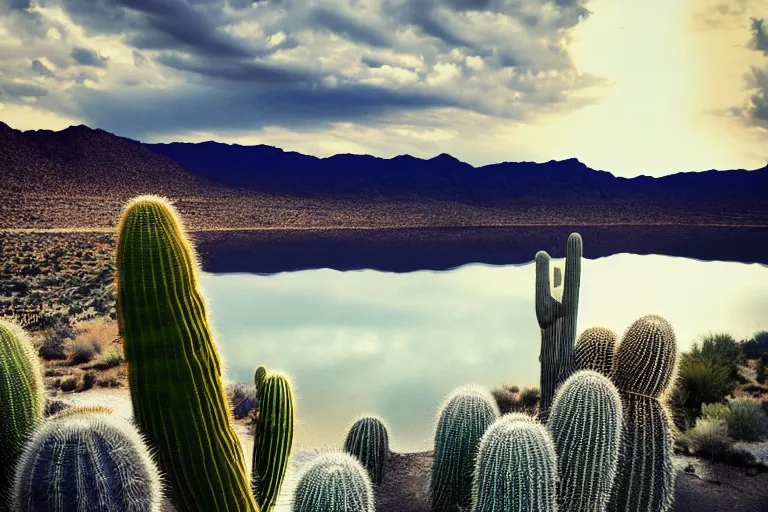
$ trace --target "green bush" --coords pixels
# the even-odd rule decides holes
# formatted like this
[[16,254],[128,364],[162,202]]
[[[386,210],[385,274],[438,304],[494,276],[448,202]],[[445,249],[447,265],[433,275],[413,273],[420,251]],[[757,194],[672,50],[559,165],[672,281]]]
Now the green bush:
[[729,405],[721,403],[706,404],[706,403],[701,406],[701,418],[709,420],[719,420],[726,421],[730,415],[730,409]]
[[750,441],[760,441],[764,439],[768,433],[768,418],[763,410],[759,401],[752,399],[743,397],[732,400],[729,405],[730,409],[730,414],[728,418],[728,429],[732,437],[737,440]]
[[766,381],[766,374],[768,367],[768,352],[764,352],[760,357],[756,366],[756,380],[763,385]]
[[706,454],[716,458],[727,454],[732,443],[726,422],[724,420],[699,418],[696,422],[695,427],[687,432],[682,440],[700,454]]
[[730,371],[728,367],[718,365],[710,361],[696,358],[687,353],[682,355],[676,385],[679,389],[675,392],[684,398],[683,407],[699,410],[704,403],[714,403],[721,402],[732,393],[735,387],[735,383],[730,377]]
[[742,348],[730,334],[723,333],[705,335],[701,341],[701,345],[694,343],[690,352],[690,356],[695,359],[711,362],[716,365],[728,368],[730,378],[735,379],[738,377],[737,363],[742,353]]
[[768,351],[768,331],[761,331],[753,335],[753,336],[750,340],[742,341],[741,346],[742,351],[747,359],[756,359]]

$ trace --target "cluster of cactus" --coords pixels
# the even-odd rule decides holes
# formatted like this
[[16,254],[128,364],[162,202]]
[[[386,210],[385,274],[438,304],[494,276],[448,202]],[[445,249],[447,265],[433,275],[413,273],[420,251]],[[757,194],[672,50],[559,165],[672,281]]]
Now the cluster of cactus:
[[252,465],[251,485],[255,499],[263,512],[271,511],[276,504],[288,466],[288,462],[293,441],[295,412],[291,386],[287,377],[281,373],[268,371],[265,366],[259,366],[254,375],[259,409],[255,431]]
[[330,452],[319,455],[306,466],[298,481],[292,500],[292,512],[375,512],[375,500],[371,481],[367,472],[358,459],[348,453],[340,452]]
[[373,483],[378,485],[382,482],[389,453],[389,438],[387,428],[382,420],[374,416],[364,416],[353,423],[349,430],[344,443],[344,450],[357,458],[367,470]]
[[12,503],[14,512],[64,512],[84,510],[106,510],[118,512],[159,512],[161,503],[160,475],[138,431],[127,421],[113,416],[107,408],[84,408],[70,409],[48,419],[35,432],[31,441],[26,447],[17,469]]
[[465,386],[456,389],[446,398],[440,409],[434,439],[434,456],[430,480],[430,494],[433,512],[442,512],[453,511],[457,507],[466,508],[472,504],[472,480],[480,439],[492,423],[497,420],[500,414],[495,400],[488,390],[477,386]]

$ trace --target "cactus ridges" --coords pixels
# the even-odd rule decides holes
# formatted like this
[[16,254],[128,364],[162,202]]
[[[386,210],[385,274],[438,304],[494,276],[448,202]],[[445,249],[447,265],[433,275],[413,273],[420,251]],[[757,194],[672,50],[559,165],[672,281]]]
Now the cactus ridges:
[[511,413],[501,417],[491,425],[481,439],[474,476],[472,512],[557,512],[557,458],[552,438],[546,427],[522,413]]
[[562,290],[557,286],[562,278],[555,270],[555,287],[550,286],[550,256],[544,251],[539,251],[535,256],[536,278],[535,311],[541,331],[542,342],[540,355],[541,371],[540,383],[541,397],[539,416],[545,422],[556,388],[571,375],[575,366],[574,349],[576,334],[576,323],[578,314],[581,262],[583,247],[581,236],[577,233],[572,233],[567,240],[564,279]]
[[291,512],[375,512],[373,487],[368,474],[360,462],[352,455],[340,452],[332,452],[319,455],[307,464],[299,479],[294,493]]
[[646,315],[633,322],[626,330],[617,351],[613,380],[619,390],[657,398],[669,387],[675,375],[677,355],[676,336],[669,322],[659,315]]
[[600,373],[589,370],[583,370],[575,373],[560,386],[553,402],[548,423],[553,438],[558,459],[558,472],[560,479],[558,489],[558,501],[561,511],[576,512],[605,512],[616,474],[622,433],[622,407],[619,393],[611,381]]
[[195,255],[174,210],[167,201],[155,196],[141,196],[128,203],[118,228],[116,289],[119,328],[123,338],[134,416],[170,486],[172,500],[178,512],[209,510],[236,512],[257,512],[258,508],[251,492],[242,448],[230,422],[230,412],[221,376],[221,362],[209,328],[205,303],[197,284]]
[[463,386],[454,390],[445,400],[440,409],[434,440],[434,457],[430,477],[430,492],[432,512],[443,512],[452,511],[459,507],[465,508],[470,506],[472,501],[472,478],[480,440],[487,429],[500,415],[496,401],[487,389],[477,386]]
[[259,414],[256,426],[252,464],[252,486],[254,495],[263,512],[271,511],[276,503],[286,472],[294,435],[294,406],[291,385],[286,376],[276,372],[269,372],[261,382],[258,392]]
[[382,482],[386,463],[389,453],[389,440],[387,428],[381,419],[374,416],[364,416],[356,421],[349,430],[344,445],[344,450],[358,458],[367,470],[374,485]]
[[257,368],[254,373],[254,382],[257,392],[258,392],[266,377],[268,373],[268,369],[262,365]]
[[673,441],[673,426],[668,412],[659,399],[674,380],[677,363],[676,335],[668,321],[657,315],[646,315],[633,322],[626,330],[617,351],[613,378],[622,398],[623,422],[622,452],[608,510],[623,510],[664,512],[670,510],[673,504],[676,473],[672,465]]
[[576,371],[583,370],[592,370],[611,378],[615,361],[617,336],[615,332],[609,329],[600,327],[590,327],[581,333],[577,340],[575,350]]
[[118,512],[159,512],[161,503],[160,475],[138,431],[127,421],[102,412],[81,410],[81,414],[72,414],[45,421],[35,432],[20,461],[15,480],[13,500],[14,512],[66,512],[106,510]]
[[34,352],[30,340],[21,328],[12,323],[0,320],[0,510],[4,510],[13,484],[13,471],[16,463],[32,433],[37,423],[42,419],[45,401],[44,390],[38,357]]

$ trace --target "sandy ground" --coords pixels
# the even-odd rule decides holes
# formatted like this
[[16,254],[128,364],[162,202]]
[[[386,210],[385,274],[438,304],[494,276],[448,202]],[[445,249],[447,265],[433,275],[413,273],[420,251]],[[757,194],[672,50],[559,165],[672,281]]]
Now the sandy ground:
[[[715,463],[692,457],[676,457],[675,464],[678,471],[675,512],[764,512],[768,510],[768,472],[761,472],[754,468],[744,468]],[[376,512],[428,512],[428,477],[432,459],[432,452],[420,452],[403,454],[393,453],[388,461],[384,480],[376,490]],[[63,397],[77,405],[105,405],[113,408],[116,415],[130,419],[132,415],[129,391],[125,389],[108,389],[69,394]],[[289,512],[291,499],[301,467],[317,455],[318,451],[300,446],[294,450],[278,504],[274,512]],[[235,429],[240,439],[247,465],[250,472],[253,441],[246,425],[236,424]],[[173,508],[169,505],[164,508],[164,512],[173,512]]]

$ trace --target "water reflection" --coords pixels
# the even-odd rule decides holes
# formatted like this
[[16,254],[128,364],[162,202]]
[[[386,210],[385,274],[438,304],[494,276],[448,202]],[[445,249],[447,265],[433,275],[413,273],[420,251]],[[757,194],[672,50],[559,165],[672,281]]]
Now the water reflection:
[[[257,364],[287,371],[294,381],[298,409],[297,444],[301,446],[341,445],[347,427],[362,412],[376,413],[388,420],[394,451],[416,451],[430,448],[435,411],[443,396],[456,386],[471,382],[491,387],[505,381],[521,385],[537,385],[538,377],[539,331],[534,312],[534,264],[498,267],[471,265],[452,271],[396,274],[367,270],[350,272],[314,270],[267,276],[247,274],[203,274],[202,281],[230,379],[249,381]],[[703,262],[681,258],[621,254],[595,260],[583,260],[578,331],[597,324],[622,333],[628,324],[645,313],[659,313],[669,319],[676,331],[681,348],[686,350],[697,337],[710,331],[727,331],[738,339],[768,327],[768,272],[764,265],[723,262]]]

